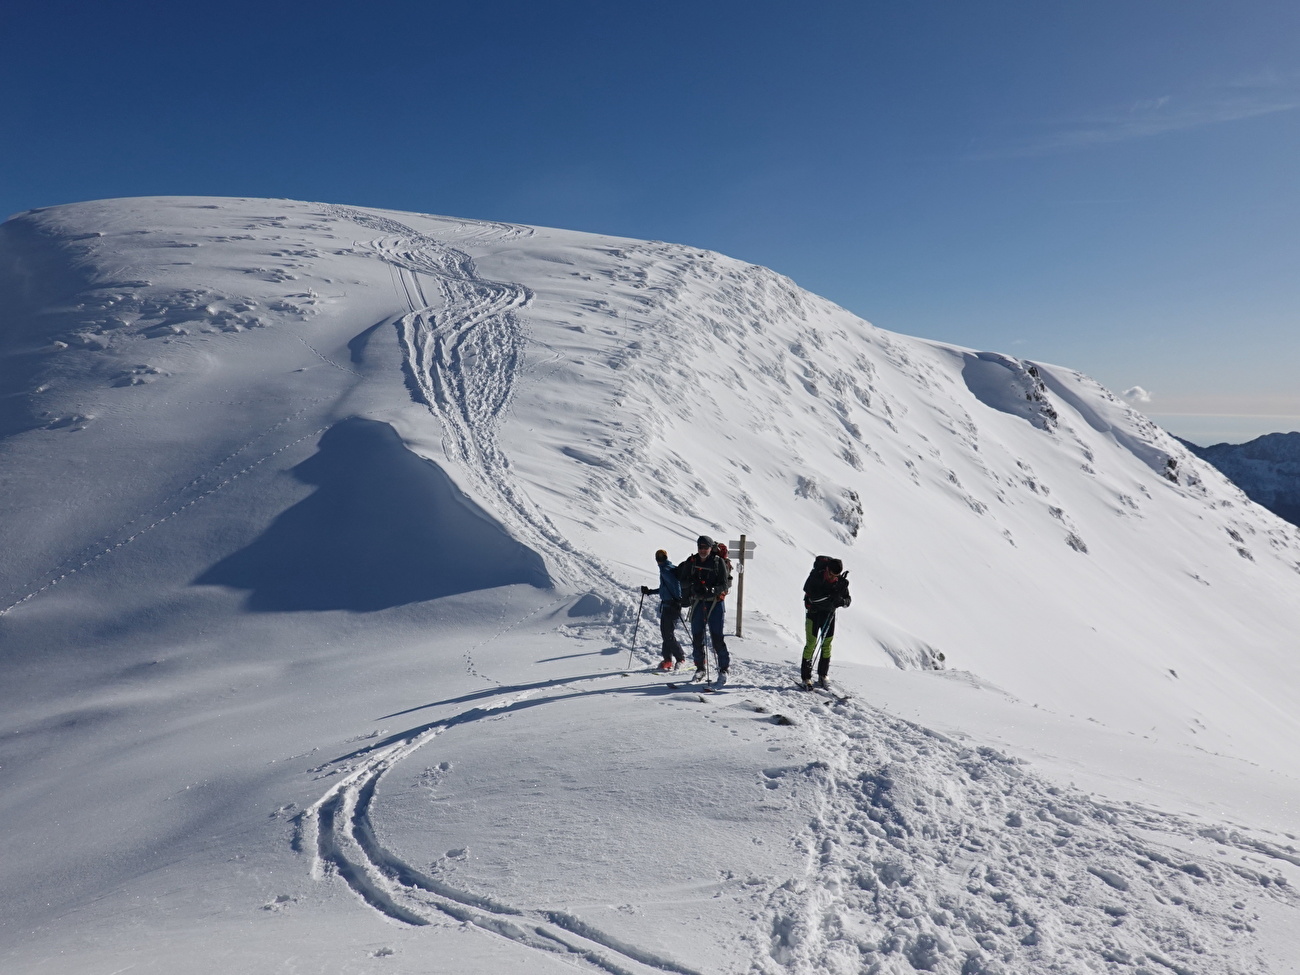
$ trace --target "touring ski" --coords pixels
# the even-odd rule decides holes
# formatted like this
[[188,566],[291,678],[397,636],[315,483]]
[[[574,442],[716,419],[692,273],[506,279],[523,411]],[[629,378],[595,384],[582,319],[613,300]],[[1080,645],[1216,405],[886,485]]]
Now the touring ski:
[[664,685],[670,689],[681,689],[692,690],[700,693],[709,694],[722,693],[720,686],[712,684],[690,681],[692,682],[671,682]]
[[848,702],[851,698],[851,695],[837,690],[828,684],[824,686],[814,683],[805,684],[801,679],[795,679],[794,684],[800,689],[806,691],[817,691],[827,696],[840,703]]

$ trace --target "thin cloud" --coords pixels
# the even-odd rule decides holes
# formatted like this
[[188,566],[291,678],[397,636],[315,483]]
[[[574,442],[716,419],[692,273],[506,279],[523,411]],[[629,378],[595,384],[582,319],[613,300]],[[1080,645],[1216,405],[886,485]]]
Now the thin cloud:
[[1129,403],[1135,405],[1142,405],[1152,403],[1152,394],[1145,389],[1139,386],[1134,386],[1122,392],[1121,396]]
[[1221,412],[1211,413],[1189,412],[1162,412],[1150,414],[1154,416],[1171,417],[1224,418],[1249,419],[1256,420],[1275,419],[1300,421],[1300,415],[1294,414],[1252,413],[1235,413]]
[[1136,101],[1128,106],[1092,116],[1081,117],[1050,126],[1050,130],[1009,142],[999,147],[971,152],[970,158],[983,160],[1041,155],[1083,149],[1199,128],[1300,109],[1300,86],[1293,81],[1284,83],[1276,78],[1257,78],[1237,81],[1196,97],[1165,95]]

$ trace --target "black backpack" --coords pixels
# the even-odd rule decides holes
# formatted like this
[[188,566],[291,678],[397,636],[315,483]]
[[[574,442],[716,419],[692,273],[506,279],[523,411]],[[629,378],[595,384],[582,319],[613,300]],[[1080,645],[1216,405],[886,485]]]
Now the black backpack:
[[809,578],[822,577],[828,572],[835,576],[844,576],[844,571],[842,561],[834,557],[823,555],[819,555],[815,557]]
[[820,555],[815,557],[812,569],[804,585],[805,609],[811,608],[810,592],[818,591],[836,593],[838,601],[832,605],[849,605],[847,572],[843,568],[842,560],[834,557]]

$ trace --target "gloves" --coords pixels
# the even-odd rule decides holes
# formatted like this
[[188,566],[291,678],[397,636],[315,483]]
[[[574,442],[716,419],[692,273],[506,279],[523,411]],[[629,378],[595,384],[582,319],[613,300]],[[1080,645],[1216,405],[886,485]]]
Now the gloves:
[[640,589],[642,595],[651,595],[659,593],[659,589],[651,589],[646,586],[642,585]]

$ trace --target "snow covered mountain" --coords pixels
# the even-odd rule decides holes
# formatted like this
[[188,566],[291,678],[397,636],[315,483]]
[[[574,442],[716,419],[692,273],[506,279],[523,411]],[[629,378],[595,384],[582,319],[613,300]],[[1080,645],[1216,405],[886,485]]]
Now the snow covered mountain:
[[[773,272],[694,248],[503,224],[290,201],[164,198],[78,204],[21,214],[0,227],[0,812],[0,957],[5,971],[285,971],[934,972],[1295,971],[1298,775],[1300,532],[1247,500],[1215,470],[1090,379],[1068,369],[883,332]],[[652,605],[636,615],[657,547],[684,558],[698,533],[755,540],[730,688],[708,698],[640,671],[658,657]],[[802,631],[801,582],[815,553],[838,554],[850,570],[855,603],[841,614],[832,675],[856,695],[846,703],[792,689]]]
[[1245,444],[1222,443],[1204,447],[1184,443],[1191,451],[1217,468],[1252,500],[1293,524],[1300,524],[1300,432],[1266,434]]

